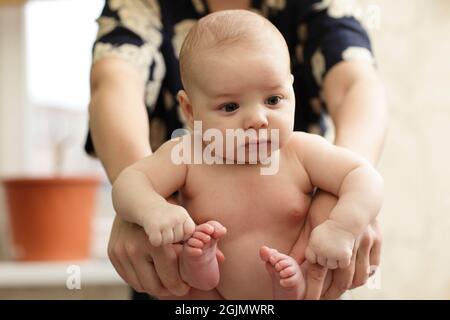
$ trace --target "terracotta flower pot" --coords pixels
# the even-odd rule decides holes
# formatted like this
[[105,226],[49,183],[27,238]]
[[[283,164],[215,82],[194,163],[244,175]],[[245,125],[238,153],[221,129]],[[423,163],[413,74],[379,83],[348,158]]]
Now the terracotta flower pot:
[[16,178],[3,180],[6,193],[7,206],[14,248],[13,253],[16,259],[22,261],[65,260],[80,260],[88,258],[90,254],[91,234],[91,228],[96,202],[96,193],[101,179],[94,177],[49,177],[47,178]]

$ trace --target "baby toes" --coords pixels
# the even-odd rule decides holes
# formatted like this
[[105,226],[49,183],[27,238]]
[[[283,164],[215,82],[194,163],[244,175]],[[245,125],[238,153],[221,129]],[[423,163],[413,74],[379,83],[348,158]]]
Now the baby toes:
[[284,279],[293,276],[295,274],[296,270],[294,267],[295,266],[290,266],[288,267],[287,267],[281,271],[280,272],[280,278]]
[[218,239],[222,237],[222,236],[226,234],[226,229],[223,225],[216,221],[211,220],[213,221],[208,221],[207,224],[208,224],[214,228],[213,233],[211,233],[211,235],[214,239]]
[[201,231],[197,231],[192,235],[191,239],[196,239],[206,244],[207,243],[211,240],[211,236],[210,235],[205,233]]
[[275,267],[275,266],[279,261],[283,259],[283,255],[280,253],[275,249],[271,256],[269,260],[271,264]]
[[283,259],[275,264],[275,269],[279,272],[288,267],[292,265],[292,263],[287,259]]
[[191,245],[185,245],[184,249],[183,249],[189,256],[196,257],[201,256],[203,252],[202,249],[190,246]]
[[280,279],[280,285],[285,288],[291,288],[299,285],[299,281],[296,276],[291,276],[289,277],[284,279]]
[[265,262],[269,262],[269,260],[271,256],[274,251],[274,249],[272,249],[266,246],[262,246],[260,249],[260,258]]
[[188,239],[187,243],[190,247],[202,249],[204,246],[204,242],[199,239],[193,237],[189,239]]
[[214,226],[209,223],[204,223],[197,226],[196,226],[194,234],[197,232],[201,232],[208,235],[212,235],[214,232]]

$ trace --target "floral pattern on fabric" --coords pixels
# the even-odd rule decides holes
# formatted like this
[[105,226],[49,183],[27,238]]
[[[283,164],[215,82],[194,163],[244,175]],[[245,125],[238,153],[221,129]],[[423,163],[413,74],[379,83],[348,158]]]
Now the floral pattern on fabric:
[[[99,28],[93,51],[93,63],[108,56],[113,56],[125,59],[137,67],[145,83],[145,93],[143,98],[146,105],[150,124],[150,135],[152,147],[160,145],[176,129],[184,127],[184,120],[176,96],[182,86],[179,74],[178,56],[184,39],[197,20],[209,13],[206,0],[106,0],[104,8],[97,21]],[[264,16],[272,22],[285,37],[290,51],[292,70],[294,77],[294,90],[296,97],[295,130],[324,135],[327,126],[324,116],[326,108],[323,98],[322,86],[324,77],[329,70],[338,63],[345,60],[357,60],[375,64],[369,38],[354,12],[355,8],[352,0],[251,0],[250,10]],[[88,154],[95,155],[89,131],[85,147]]]

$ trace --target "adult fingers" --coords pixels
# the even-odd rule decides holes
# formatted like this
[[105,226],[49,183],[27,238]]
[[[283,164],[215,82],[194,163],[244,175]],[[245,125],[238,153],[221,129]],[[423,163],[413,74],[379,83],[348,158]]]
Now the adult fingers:
[[111,253],[108,250],[108,256],[111,263],[116,271],[123,280],[124,281],[128,284],[131,285],[124,268],[118,257],[115,256],[115,254]]
[[370,262],[369,258],[370,250],[372,246],[372,242],[370,237],[364,237],[361,241],[360,245],[357,251],[356,258],[355,270],[355,274],[353,279],[352,288],[355,288],[364,285],[367,281],[369,274],[369,266]]
[[133,287],[135,291],[140,292],[145,292],[145,291],[142,285],[139,280],[139,279],[131,262],[131,258],[130,258],[133,253],[134,253],[132,248],[131,253],[128,252],[127,248],[125,248],[124,253],[125,254],[121,254],[119,260],[122,267],[126,276],[127,282]]
[[176,296],[181,296],[185,295],[189,292],[190,288],[181,278],[179,273],[178,264],[178,257],[173,245],[164,245],[166,246],[156,247],[152,248],[152,256],[156,271],[158,275],[163,286],[172,294]]
[[164,287],[157,274],[153,263],[150,256],[140,255],[136,255],[131,257],[131,261],[134,268],[139,281],[146,292],[151,295],[157,297],[165,297],[170,296],[170,292]]
[[352,259],[349,266],[345,268],[333,270],[332,282],[329,288],[325,292],[322,297],[323,299],[330,300],[336,300],[350,288],[352,283],[355,271],[356,252],[352,255]]
[[127,283],[128,283],[128,280],[126,276],[125,271],[119,260],[114,251],[113,248],[109,247],[108,248],[108,256],[112,264],[116,271],[123,280]]
[[309,266],[306,266],[306,287],[305,300],[318,300],[321,296],[323,288],[324,282],[328,269],[317,264],[310,264],[306,262]]
[[370,251],[369,262],[370,260],[370,270],[369,277],[373,275],[378,267],[379,267],[381,258],[381,246],[382,244],[381,239],[376,239],[374,242]]
[[375,236],[373,242],[372,247],[370,250],[370,257],[369,257],[371,272],[370,276],[375,272],[376,268],[380,265],[381,257],[381,247],[383,242],[383,238],[377,224],[377,226],[374,229]]

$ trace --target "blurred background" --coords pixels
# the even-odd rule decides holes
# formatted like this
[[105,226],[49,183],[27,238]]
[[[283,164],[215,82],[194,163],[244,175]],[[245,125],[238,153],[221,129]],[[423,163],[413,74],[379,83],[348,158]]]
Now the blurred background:
[[[0,186],[0,299],[32,298],[119,299],[128,297],[128,289],[114,271],[107,258],[106,248],[114,212],[110,202],[110,187],[100,163],[84,154],[83,147],[88,121],[90,51],[97,31],[95,20],[103,7],[103,0],[7,0],[0,2],[0,179],[10,181],[9,187]],[[387,89],[390,111],[390,127],[379,169],[385,179],[386,197],[380,220],[384,236],[381,268],[368,284],[351,292],[354,299],[450,299],[450,167],[450,78],[450,0],[397,0],[355,1],[361,17],[366,19],[380,73]],[[30,224],[46,227],[43,214],[35,221],[29,216],[12,219],[6,201],[8,197],[17,202],[17,208],[54,200],[44,200],[44,193],[33,189],[44,185],[51,198],[58,198],[63,189],[74,198],[80,190],[93,199],[85,206],[70,203],[70,197],[64,199],[67,208],[84,214],[84,224],[80,223],[80,215],[65,214],[68,220],[59,221],[69,232],[82,228],[89,233],[78,243],[65,243],[75,249],[69,258],[59,256],[58,247],[51,247],[53,254],[47,262],[32,262],[34,256],[12,240],[13,219],[15,229]],[[32,247],[38,254],[48,238]],[[20,241],[26,243],[29,231],[25,226]],[[64,177],[75,178],[67,182]]]

